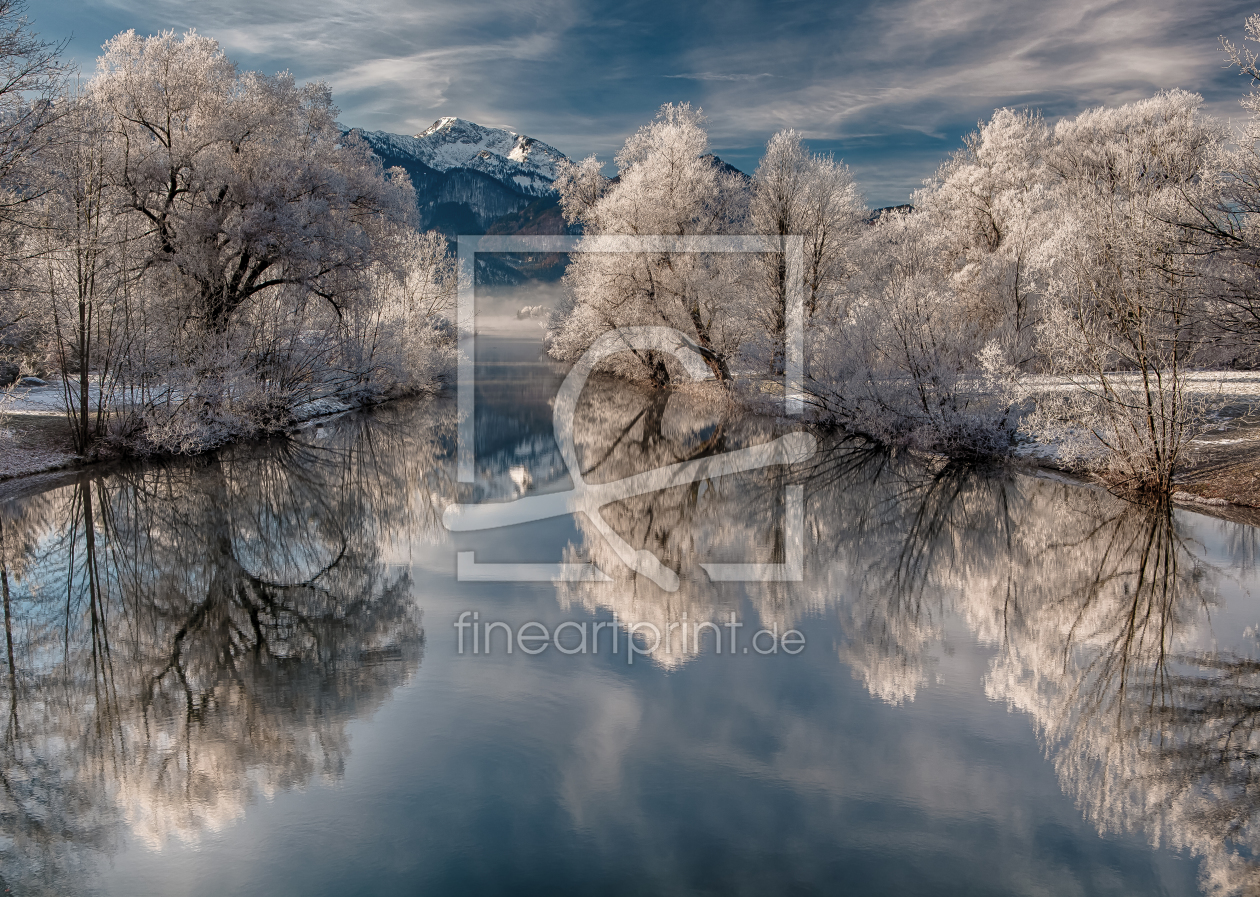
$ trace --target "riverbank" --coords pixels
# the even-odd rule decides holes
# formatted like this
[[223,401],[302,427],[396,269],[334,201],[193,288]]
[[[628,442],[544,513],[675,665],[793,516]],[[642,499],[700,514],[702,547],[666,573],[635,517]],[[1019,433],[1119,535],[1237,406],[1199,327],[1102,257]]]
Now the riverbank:
[[78,466],[83,459],[73,451],[71,430],[63,411],[55,415],[39,413],[15,412],[6,414],[0,426],[0,481]]
[[[125,457],[125,453],[115,453],[88,460],[74,451],[73,431],[65,413],[62,389],[58,382],[41,386],[16,387],[0,405],[0,482],[47,473],[95,465]],[[292,411],[293,427],[301,428],[321,419],[382,403],[374,402],[355,404],[331,398],[303,402]],[[426,395],[429,391],[421,390],[407,395],[393,396],[382,401]],[[269,435],[259,432],[258,437]]]
[[[1235,509],[1225,516],[1260,525],[1260,372],[1223,372],[1196,372],[1185,377],[1185,391],[1188,399],[1202,401],[1214,407],[1210,429],[1191,440],[1176,477],[1173,499],[1180,504],[1221,515],[1224,508]],[[1036,466],[1058,471],[1071,472],[1060,460],[1057,448],[1054,444],[1027,442],[1015,451],[1016,458]],[[1033,395],[1059,392],[1065,387],[1060,378],[1038,378]]]
[[[1176,478],[1177,490],[1173,497],[1178,503],[1211,514],[1260,526],[1260,373],[1221,372],[1194,375],[1190,390],[1223,402],[1216,415],[1217,428],[1193,440],[1191,459]],[[92,465],[100,461],[86,461],[73,451],[72,433],[64,411],[60,384],[14,389],[0,415],[0,482]],[[1054,445],[1027,443],[1015,452],[1014,462],[1052,472],[1076,475],[1059,462]],[[360,407],[341,402],[322,401],[305,405],[294,414],[298,426]],[[764,398],[772,398],[778,382],[767,381]],[[749,411],[771,411],[754,400]]]
[[1232,518],[1260,526],[1260,413],[1253,412],[1233,422],[1227,429],[1204,435],[1195,440],[1196,455],[1176,479],[1178,491],[1174,495],[1174,500],[1202,510],[1221,512]]

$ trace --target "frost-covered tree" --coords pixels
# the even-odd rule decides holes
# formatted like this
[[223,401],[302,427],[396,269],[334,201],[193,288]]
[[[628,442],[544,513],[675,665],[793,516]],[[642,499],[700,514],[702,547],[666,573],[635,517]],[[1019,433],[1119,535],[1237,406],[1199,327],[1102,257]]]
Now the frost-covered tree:
[[298,86],[291,76],[239,72],[215,42],[192,33],[141,38],[129,31],[108,42],[94,79],[62,100],[56,139],[33,183],[39,228],[24,241],[28,263],[17,279],[45,337],[41,349],[62,380],[79,451],[95,451],[102,436],[129,448],[195,452],[239,436],[284,428],[300,417],[428,388],[453,356],[446,318],[453,288],[453,265],[440,238],[414,232],[414,193],[404,172],[383,168],[357,137],[343,135],[325,85]]
[[[1219,241],[1192,224],[1195,210],[1219,203],[1219,166],[1224,144],[1224,130],[1198,113],[1199,97],[1176,91],[1114,109],[1096,109],[1048,129],[1036,115],[999,109],[915,196],[911,211],[884,214],[850,249],[854,271],[833,314],[812,321],[808,353],[813,399],[823,412],[881,440],[904,441],[949,451],[1007,452],[1021,423],[1034,433],[1060,441],[1066,460],[1082,462],[1121,490],[1165,492],[1203,415],[1185,393],[1185,371],[1206,359],[1214,285],[1207,275]],[[1062,378],[1040,390],[1037,415],[1022,423],[1023,402],[1037,386],[1027,375],[1048,371]]]
[[1009,362],[1023,370],[1040,365],[1035,330],[1042,317],[1037,283],[1036,252],[1044,238],[1048,202],[1045,157],[1051,135],[1038,115],[1003,109],[965,138],[964,147],[940,168],[931,182],[913,196],[914,207],[928,215],[933,230],[941,234],[949,278],[961,314],[985,344],[993,340]]
[[[742,220],[746,191],[739,176],[722,170],[707,150],[708,141],[700,111],[687,105],[665,104],[654,121],[629,138],[616,158],[619,173],[615,183],[605,183],[593,159],[563,169],[557,184],[567,220],[580,222],[588,236],[658,236],[679,237],[732,233]],[[550,353],[561,359],[577,358],[600,334],[617,327],[637,325],[667,325],[690,336],[718,379],[731,379],[730,361],[745,336],[744,316],[736,311],[737,275],[729,257],[716,259],[707,254],[670,252],[583,253],[580,245],[565,277],[572,303],[560,315],[550,335]],[[634,352],[613,362],[622,372],[663,385],[670,381],[669,363],[658,352]]]
[[102,431],[120,371],[125,348],[127,307],[124,284],[126,276],[125,220],[110,178],[114,158],[107,118],[93,99],[78,88],[64,98],[56,125],[57,137],[45,152],[37,177],[32,179],[41,193],[33,220],[36,224],[24,242],[28,258],[27,302],[47,340],[45,349],[60,377],[77,452],[85,452],[93,438]]
[[757,286],[768,300],[754,312],[769,343],[768,349],[773,353],[770,367],[774,373],[782,373],[784,364],[783,344],[786,328],[789,281],[787,250],[789,236],[800,235],[809,180],[811,156],[801,144],[799,133],[786,129],[774,135],[767,145],[766,152],[753,176],[753,192],[750,207],[750,225],[759,233],[776,239],[778,252],[759,255],[755,269],[758,276]]
[[64,44],[55,44],[42,40],[33,30],[25,14],[27,5],[21,0],[0,0],[0,219],[12,224],[21,210],[39,191],[31,189],[30,176],[40,151],[48,146],[51,136],[50,129],[60,111],[55,101],[60,94],[67,67],[59,56]]
[[37,310],[9,285],[21,280],[22,241],[31,223],[26,214],[40,194],[39,156],[48,146],[60,108],[54,101],[61,92],[66,68],[59,55],[63,45],[43,41],[32,29],[25,15],[25,4],[19,0],[0,0],[0,246],[0,262],[5,286],[0,289],[0,368],[0,382],[7,382],[15,356],[29,355],[40,330]]
[[756,256],[757,289],[769,300],[752,304],[758,326],[774,347],[774,372],[782,373],[782,346],[785,332],[788,283],[786,241],[789,235],[802,238],[804,259],[802,278],[806,322],[834,301],[839,287],[850,270],[845,252],[856,238],[866,213],[863,201],[847,167],[830,156],[813,155],[802,147],[799,133],[788,129],[773,136],[753,178],[749,223],[756,234],[777,238],[780,252]]
[[811,401],[822,413],[852,429],[887,443],[903,443],[964,454],[995,454],[1008,450],[1018,419],[1011,413],[1018,389],[1011,368],[989,341],[986,332],[960,312],[960,300],[952,278],[953,262],[950,241],[926,211],[884,213],[849,249],[855,271],[844,290],[844,302],[836,314],[814,321],[806,336]]
[[1196,364],[1204,339],[1199,325],[1208,289],[1198,259],[1209,247],[1181,223],[1189,216],[1187,196],[1211,184],[1210,166],[1224,142],[1223,128],[1199,115],[1200,96],[1174,91],[1114,109],[1095,109],[1056,124],[1048,165],[1056,175],[1052,205],[1057,230],[1042,248],[1050,306],[1041,330],[1043,346],[1070,388],[1040,402],[1040,421],[1076,449],[1076,456],[1121,490],[1166,493],[1191,439],[1204,424],[1200,410],[1186,393],[1185,374]]
[[1036,290],[1033,259],[1044,237],[1044,153],[1049,134],[1037,117],[999,109],[914,197],[913,209],[886,213],[860,234],[844,250],[852,275],[826,312],[811,320],[809,359],[816,403],[851,426],[886,441],[902,441],[958,452],[1000,453],[1008,450],[1019,420],[1012,407],[1020,395],[1015,372],[1034,366],[1041,303]]
[[117,178],[133,210],[148,222],[151,254],[146,264],[163,272],[173,287],[187,293],[189,318],[221,332],[252,297],[274,286],[297,286],[340,309],[346,274],[365,270],[372,262],[373,237],[388,225],[406,221],[415,201],[408,182],[403,177],[385,178],[367,147],[341,133],[328,89],[324,84],[298,85],[290,74],[239,73],[215,41],[190,32],[178,36],[171,32],[145,38],[128,31],[107,42],[92,88],[111,115],[121,156]]
[[457,262],[449,253],[446,241],[439,232],[418,233],[409,229],[398,232],[391,241],[381,247],[381,258],[370,274],[369,301],[356,306],[353,325],[359,333],[354,344],[363,347],[364,360],[377,359],[372,371],[380,387],[388,391],[412,391],[433,384],[453,359],[455,344],[452,321],[457,287]]
[[[1240,103],[1248,113],[1242,125],[1233,129],[1229,142],[1218,146],[1198,189],[1186,191],[1185,227],[1210,246],[1211,260],[1208,271],[1218,287],[1210,308],[1210,322],[1217,331],[1216,363],[1253,367],[1260,358],[1260,95],[1254,86],[1260,82],[1260,60],[1254,52],[1221,38],[1229,63],[1251,79],[1252,88]],[[1260,43],[1260,15],[1252,15],[1245,23],[1245,40]]]
[[565,159],[558,165],[556,178],[553,185],[559,195],[562,211],[568,224],[587,223],[586,217],[607,191],[611,182],[602,174],[602,166],[594,154],[577,163]]

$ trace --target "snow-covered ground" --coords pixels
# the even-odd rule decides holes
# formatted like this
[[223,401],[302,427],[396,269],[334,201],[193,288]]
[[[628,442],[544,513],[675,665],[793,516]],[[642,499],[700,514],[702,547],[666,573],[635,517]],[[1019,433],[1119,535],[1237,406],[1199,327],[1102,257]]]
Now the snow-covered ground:
[[[64,390],[61,382],[52,382],[42,386],[19,386],[0,393],[0,480],[58,469],[72,465],[81,459],[62,444],[68,438],[65,432],[54,429],[58,419],[65,420]],[[335,398],[320,398],[303,403],[292,409],[295,421],[305,422],[349,411],[353,406]],[[99,396],[99,385],[93,381],[89,386],[89,400],[94,408]]]
[[[0,415],[7,413],[65,415],[64,391],[61,382],[51,382],[44,386],[14,387],[7,397],[0,393]],[[94,404],[100,395],[97,383],[90,383],[89,388],[89,400]]]
[[0,432],[0,480],[60,469],[72,465],[79,457],[70,452],[43,448],[34,448],[20,444],[12,445],[8,444],[5,436]]
[[[1260,372],[1232,372],[1197,372],[1187,376],[1187,391],[1190,395],[1217,399],[1238,410],[1251,406],[1260,411]],[[58,381],[45,386],[33,387],[15,387],[6,399],[0,394],[0,415],[6,412],[28,414],[64,414],[63,389]],[[545,328],[545,321],[537,317],[521,317],[495,308],[491,313],[478,315],[477,331],[489,335],[538,336]],[[1026,381],[1035,394],[1048,394],[1070,390],[1074,386],[1068,378],[1039,376]],[[89,401],[95,404],[99,392],[96,383],[89,384]],[[1228,437],[1208,434],[1204,437],[1222,445]],[[349,406],[337,405],[315,413],[333,413]],[[1118,381],[1132,377],[1136,381],[1137,375],[1117,375]]]
[[[0,480],[64,468],[75,463],[79,458],[59,443],[63,436],[50,437],[47,424],[56,424],[56,420],[65,416],[63,391],[61,383],[56,382],[41,386],[16,386],[0,392]],[[39,419],[34,427],[30,426],[32,417]],[[90,394],[94,400],[98,393],[94,390]]]
[[[0,419],[6,414],[61,416],[65,414],[64,395],[60,381],[37,387],[15,387],[7,398],[0,394]],[[351,410],[351,404],[332,398],[320,398],[303,403],[293,410],[295,420],[303,420]],[[99,397],[99,385],[94,382],[89,384],[89,401],[94,409]],[[77,396],[77,383],[73,387]]]
[[[1188,394],[1205,396],[1219,396],[1226,399],[1255,400],[1260,396],[1260,372],[1244,371],[1202,371],[1183,374]],[[1044,394],[1069,391],[1089,381],[1085,377],[1072,378],[1060,376],[1038,375],[1025,378],[1023,382],[1036,393]],[[1141,381],[1141,374],[1109,374],[1117,384],[1138,385]]]
[[[1187,397],[1207,400],[1220,408],[1211,415],[1217,426],[1191,441],[1196,448],[1223,448],[1235,445],[1240,455],[1253,445],[1260,452],[1260,429],[1253,417],[1260,409],[1260,372],[1206,371],[1185,375]],[[1067,392],[1077,388],[1072,379],[1066,377],[1036,376],[1027,378],[1024,382],[1034,396]],[[1053,445],[1027,441],[1016,450],[1016,457],[1052,464],[1058,460],[1058,449]],[[1140,374],[1112,375],[1117,382],[1137,385],[1140,381]]]

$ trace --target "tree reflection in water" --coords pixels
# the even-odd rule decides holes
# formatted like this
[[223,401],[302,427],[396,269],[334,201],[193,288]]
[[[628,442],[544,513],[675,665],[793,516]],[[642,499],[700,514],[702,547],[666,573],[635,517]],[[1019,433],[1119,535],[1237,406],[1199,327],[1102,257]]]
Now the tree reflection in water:
[[[899,477],[882,520],[899,538],[862,538],[866,573],[876,577],[858,591],[859,656],[854,663],[873,693],[891,702],[913,698],[914,686],[926,680],[921,663],[929,644],[941,638],[940,620],[946,612],[957,615],[980,641],[996,649],[984,684],[987,695],[1031,715],[1066,790],[1102,832],[1138,832],[1158,844],[1201,856],[1204,891],[1215,894],[1254,893],[1259,884],[1260,792],[1253,764],[1260,744],[1255,727],[1260,666],[1254,638],[1220,647],[1232,635],[1211,628],[1220,585],[1233,571],[1204,562],[1204,549],[1188,535],[1186,521],[1168,505],[1146,509],[1102,493],[1026,477],[990,476],[950,464]],[[1222,523],[1241,559],[1254,557],[1254,529]]]
[[[611,584],[559,584],[562,602],[615,610],[623,621],[720,621],[739,606],[738,595],[708,582],[697,566],[705,560],[782,560],[782,486],[803,483],[807,502],[805,582],[749,584],[746,595],[764,625],[794,626],[804,615],[831,609],[839,616],[839,657],[877,698],[898,706],[934,680],[935,653],[946,646],[949,626],[962,626],[993,652],[983,687],[990,698],[1030,714],[1066,790],[1102,832],[1137,832],[1162,845],[1203,857],[1203,888],[1213,894],[1260,893],[1260,734],[1260,648],[1255,639],[1212,630],[1220,586],[1242,565],[1254,565],[1259,542],[1255,528],[1220,522],[1217,536],[1231,562],[1214,566],[1189,532],[1191,516],[1168,507],[1138,507],[1097,490],[970,465],[893,455],[856,440],[835,440],[810,462],[792,470],[770,469],[666,490],[608,507],[605,519],[634,546],[652,549],[683,578],[679,592],[668,593],[623,569],[593,529],[578,521],[583,540],[569,548],[568,558],[590,557],[616,580]],[[702,395],[637,393],[592,382],[578,418],[579,453],[591,479],[612,480],[662,465],[767,440],[778,434],[771,422],[732,418]],[[655,653],[653,661],[672,668],[697,656],[675,645],[673,654]]]
[[1256,732],[1258,673],[1255,639],[1212,630],[1212,614],[1219,607],[1218,588],[1229,571],[1208,565],[1170,507],[1140,508],[1099,499],[1097,508],[1077,508],[1061,535],[1044,545],[1027,545],[1018,624],[1008,628],[985,687],[990,695],[1032,715],[1066,789],[1100,830],[1144,832],[1153,842],[1204,857],[1203,885],[1212,894],[1254,893],[1260,881],[1256,852],[1260,847],[1260,789],[1253,765],[1260,742]]
[[373,711],[420,663],[425,638],[407,570],[385,564],[381,554],[398,532],[416,535],[436,526],[438,511],[426,497],[446,491],[442,480],[453,424],[449,414],[432,409],[419,432],[415,420],[387,410],[288,440],[231,448],[204,459],[129,467],[106,476],[90,475],[0,510],[0,572],[6,633],[5,732],[0,761],[0,864],[4,885],[30,893],[62,893],[68,882],[83,882],[94,852],[116,849],[126,831],[157,846],[172,836],[189,841],[238,817],[255,798],[341,775],[348,752],[346,723]]
[[[238,817],[253,798],[342,773],[348,720],[370,712],[419,665],[423,637],[406,574],[384,562],[394,548],[438,537],[441,503],[457,495],[448,451],[454,426],[449,402],[420,413],[405,405],[346,422],[328,435],[232,449],[208,459],[124,469],[8,503],[0,514],[0,585],[6,629],[0,851],[5,886],[56,894],[59,882],[84,880],[83,864],[132,837],[189,839]],[[1203,887],[1216,895],[1260,892],[1256,721],[1260,706],[1260,649],[1254,637],[1217,628],[1231,579],[1259,556],[1256,530],[1163,508],[1138,508],[1100,492],[1050,480],[889,453],[860,441],[835,438],[808,462],[679,486],[608,506],[605,518],[632,546],[649,549],[680,574],[682,587],[672,594],[627,571],[583,518],[565,559],[595,561],[614,582],[556,584],[562,605],[617,611],[623,622],[722,621],[749,603],[760,625],[797,626],[809,617],[834,619],[834,650],[873,696],[896,707],[934,683],[936,665],[960,632],[987,649],[986,695],[1030,715],[1066,791],[1101,832],[1130,831],[1203,858]],[[601,482],[770,440],[795,425],[735,414],[706,391],[646,392],[592,378],[576,417],[577,447],[587,481]],[[805,488],[804,582],[710,583],[700,563],[785,562],[784,494],[790,484]],[[555,465],[554,448],[533,433],[485,479],[506,496],[524,489],[506,465],[522,466],[539,483]],[[651,659],[672,669],[697,659],[695,644]],[[1193,536],[1213,528],[1211,550]]]

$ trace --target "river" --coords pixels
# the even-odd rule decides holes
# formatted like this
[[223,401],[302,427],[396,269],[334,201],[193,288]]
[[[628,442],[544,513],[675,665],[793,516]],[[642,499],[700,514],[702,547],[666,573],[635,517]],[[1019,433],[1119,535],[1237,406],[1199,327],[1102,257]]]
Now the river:
[[[1256,529],[1179,509],[1142,509],[1097,490],[1022,472],[921,459],[821,433],[806,452],[722,477],[707,463],[800,432],[800,424],[735,412],[708,386],[654,393],[593,375],[573,413],[573,441],[584,483],[599,486],[670,466],[686,472],[662,487],[605,503],[598,516],[571,514],[453,533],[448,508],[573,491],[575,485],[553,432],[553,402],[565,372],[540,358],[535,321],[515,330],[508,320],[478,337],[472,482],[458,481],[456,397],[401,401],[308,427],[290,438],[232,446],[210,456],[98,468],[9,489],[0,505],[6,628],[0,883],[12,895],[675,894],[1235,894],[1259,883],[1260,545]],[[634,573],[617,545],[649,554]]]

